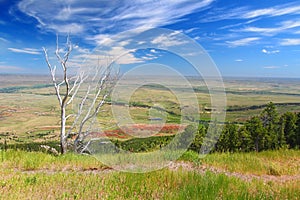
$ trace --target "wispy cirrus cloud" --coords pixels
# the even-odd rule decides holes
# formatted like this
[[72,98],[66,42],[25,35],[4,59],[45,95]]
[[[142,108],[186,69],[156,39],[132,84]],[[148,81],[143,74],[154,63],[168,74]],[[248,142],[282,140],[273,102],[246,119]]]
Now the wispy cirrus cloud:
[[300,27],[300,20],[296,20],[298,19],[294,20],[290,20],[281,22],[278,26],[274,27],[259,27],[249,26],[241,29],[233,30],[236,32],[247,32],[258,33],[264,35],[271,35],[269,36],[275,35],[282,32],[286,32],[288,30]]
[[249,12],[249,8],[245,7],[232,8],[230,9],[224,7],[224,8],[213,9],[212,11],[208,12],[208,14],[199,21],[204,23],[209,22],[213,22],[230,19],[234,19],[241,18],[242,15],[248,12]]
[[292,4],[284,4],[286,5],[282,5],[269,8],[260,9],[254,10],[244,14],[242,17],[247,18],[253,18],[263,16],[272,16],[270,17],[277,16],[287,15],[296,14],[300,14],[300,6],[296,6]]
[[[197,1],[191,0],[180,0],[182,1],[166,0],[162,1],[158,0],[144,0],[146,1],[134,0],[129,1],[117,0],[112,1],[104,0],[96,2],[93,0],[86,0],[83,5],[82,0],[62,1],[58,1],[22,0],[18,5],[18,9],[22,12],[36,19],[39,23],[40,28],[55,32],[64,33],[84,33],[88,34],[89,32],[105,34],[105,33],[118,32],[139,27],[158,27],[174,23],[182,19],[184,16],[193,12],[205,9],[211,5],[214,0],[201,0]],[[58,13],[55,15],[52,13]]]
[[293,3],[287,3],[289,4],[284,4],[276,6],[264,8],[256,9],[245,6],[244,7],[232,8],[226,8],[214,10],[209,13],[204,19],[200,21],[204,22],[212,22],[231,19],[245,19],[247,20],[262,17],[274,17],[286,15],[296,15],[300,14],[300,6]]
[[8,50],[12,51],[10,52],[19,53],[23,53],[28,54],[37,55],[41,54],[41,51],[37,49],[29,48],[21,48],[23,49],[15,48],[8,48]]
[[290,38],[285,38],[287,39],[282,39],[279,44],[283,46],[293,46],[300,45],[300,39]]
[[[220,37],[213,38],[213,40],[226,41],[226,44],[230,47],[245,46],[253,44],[259,44],[257,38],[264,39],[272,37],[276,35],[289,34],[295,35],[300,33],[299,29],[300,27],[300,5],[296,2],[291,3],[279,4],[273,6],[256,8],[254,4],[251,6],[242,6],[238,7],[230,6],[220,8],[218,7],[210,9],[200,22],[211,23],[222,21],[224,21],[224,25],[218,29],[217,33]],[[298,42],[294,40],[292,41],[287,40],[280,43],[283,45],[298,45]],[[236,23],[230,23],[232,19],[236,19]],[[238,39],[242,37],[248,37],[245,39]],[[220,31],[222,31],[222,35],[218,33]],[[265,22],[269,20],[269,24]]]
[[9,41],[7,39],[0,37],[0,41],[8,43]]
[[260,40],[262,38],[256,37],[247,37],[249,38],[245,38],[232,41],[226,41],[226,43],[229,47],[233,47],[246,46],[254,43],[255,42]]
[[193,32],[199,29],[200,28],[195,27],[193,28],[191,28],[184,31],[186,34],[192,33]]

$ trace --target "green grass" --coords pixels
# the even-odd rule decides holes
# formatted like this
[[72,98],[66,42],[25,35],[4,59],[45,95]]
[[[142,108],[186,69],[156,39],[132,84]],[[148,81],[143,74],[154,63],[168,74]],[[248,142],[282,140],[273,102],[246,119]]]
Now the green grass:
[[52,174],[42,173],[31,174],[23,173],[16,173],[10,174],[10,178],[4,178],[5,174],[2,174],[3,178],[0,183],[0,199],[297,199],[300,195],[299,182],[292,182],[284,184],[274,184],[270,183],[266,184],[260,181],[244,182],[236,178],[226,176],[222,174],[217,175],[211,173],[201,174],[180,170],[175,172],[168,170],[163,170],[154,172],[142,174],[119,173],[119,172],[92,174],[94,173],[78,173],[74,172],[66,173],[56,173]]
[[227,153],[219,153],[208,155],[202,160],[205,164],[209,165],[232,172],[239,172],[247,174],[266,175],[295,175],[300,174],[300,150],[280,150],[278,151],[267,151],[258,153],[254,152],[246,153],[233,153],[235,154]]
[[[93,157],[84,155],[78,155],[70,153],[65,155],[55,156],[40,152],[28,152],[17,150],[9,150],[5,152],[0,150],[0,199],[297,199],[300,195],[299,180],[290,180],[283,183],[275,181],[264,182],[261,180],[256,179],[245,181],[235,177],[229,177],[224,174],[215,174],[208,171],[203,174],[194,170],[191,171],[181,167],[175,171],[167,169],[160,170],[147,173],[126,173],[114,171],[101,171],[107,168]],[[192,151],[187,152],[181,156],[180,160],[188,162],[193,162],[199,165],[200,163],[217,167],[223,166],[229,171],[256,174],[268,174],[267,170],[270,163],[287,163],[280,167],[282,175],[289,174],[300,174],[294,168],[300,166],[299,157],[300,151],[290,150],[282,150],[280,151],[272,151],[257,153],[213,154],[209,155],[203,159],[199,159],[198,155]],[[288,167],[293,161],[294,165]]]
[[2,169],[8,169],[31,170],[52,170],[56,171],[63,170],[75,170],[98,169],[102,169],[106,168],[105,166],[93,157],[91,156],[80,155],[71,153],[64,155],[58,156],[54,156],[46,153],[40,152],[29,152],[17,150],[9,150],[5,152],[1,151],[1,159],[0,165]]
[[[247,153],[216,153],[208,155],[202,159],[200,159],[197,153],[190,151],[185,152],[178,160],[191,162],[197,165],[203,164],[209,166],[231,172],[237,172],[245,174],[264,175],[273,175],[277,176],[282,175],[289,175],[291,176],[300,174],[300,150],[281,150],[277,151],[268,151],[257,153],[253,152]],[[60,170],[65,169],[69,170],[88,169],[100,169],[107,168],[93,156],[79,155],[71,153],[65,155],[55,156],[47,153],[39,152],[29,152],[18,150],[9,150],[5,152],[0,150],[0,165],[3,169],[8,168],[12,168],[24,170],[36,170],[45,169]],[[131,163],[138,162],[142,164],[156,162],[152,159],[155,153],[149,153],[121,154],[117,156],[111,155],[98,155],[99,160],[103,160],[109,163],[120,163],[120,165],[124,165],[127,163]],[[156,154],[159,156],[164,156],[161,161],[168,159],[175,159],[173,158],[180,154]],[[158,156],[155,161],[159,161]]]

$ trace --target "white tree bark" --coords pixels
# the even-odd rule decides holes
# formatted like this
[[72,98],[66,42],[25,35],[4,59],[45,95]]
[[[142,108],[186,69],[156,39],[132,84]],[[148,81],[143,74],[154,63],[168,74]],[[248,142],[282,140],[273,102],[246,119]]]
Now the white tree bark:
[[[60,108],[60,139],[61,153],[63,154],[67,152],[68,142],[68,137],[76,128],[75,151],[79,152],[84,148],[82,143],[89,133],[90,129],[91,128],[83,129],[87,122],[92,124],[112,89],[113,84],[118,76],[112,77],[111,73],[112,69],[112,65],[103,66],[99,64],[93,68],[94,72],[92,76],[84,70],[79,72],[76,76],[72,75],[68,70],[67,62],[73,49],[68,35],[67,39],[65,52],[62,56],[61,54],[57,35],[57,37],[55,54],[63,73],[60,81],[56,71],[57,66],[52,66],[49,60],[47,49],[43,48],[45,57],[50,73]],[[81,98],[77,113],[75,114],[67,114],[68,107],[74,100],[80,88],[87,79],[89,82],[84,95]],[[69,130],[67,132],[66,122],[73,117],[73,122]],[[96,92],[92,91],[92,87],[89,83],[96,83]],[[92,99],[88,105],[86,104],[88,97],[89,99],[92,93]]]

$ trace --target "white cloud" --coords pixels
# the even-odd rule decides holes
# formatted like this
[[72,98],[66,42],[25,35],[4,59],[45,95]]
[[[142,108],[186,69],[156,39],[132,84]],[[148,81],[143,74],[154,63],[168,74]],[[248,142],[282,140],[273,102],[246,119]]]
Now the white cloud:
[[287,38],[289,39],[282,39],[280,43],[280,45],[285,46],[289,46],[300,45],[300,39],[291,39]]
[[296,6],[291,4],[284,4],[286,5],[277,6],[275,7],[262,9],[254,10],[244,14],[242,17],[245,18],[252,18],[264,16],[279,16],[291,14],[300,14],[300,6]]
[[107,55],[114,58],[114,60],[117,60],[117,63],[120,64],[126,64],[139,63],[143,61],[142,59],[135,57],[133,53],[136,51],[133,49],[129,50],[124,48],[125,47],[117,46],[116,47],[112,47],[110,51],[107,52]]
[[300,14],[300,6],[291,5],[289,6],[279,8],[281,7],[276,7],[278,8],[273,11],[275,12],[269,13],[273,16],[280,16],[290,14]]
[[287,20],[289,21],[285,21],[281,22],[279,26],[275,27],[271,27],[266,28],[256,27],[251,26],[241,29],[235,30],[233,31],[240,32],[249,32],[258,33],[264,35],[273,35],[286,31],[290,29],[294,29],[295,28],[300,27],[300,21],[298,20]]
[[243,62],[243,59],[236,59],[235,62]]
[[188,34],[194,31],[200,29],[198,28],[190,28],[190,29],[183,31],[187,34]]
[[231,41],[226,41],[227,44],[231,47],[246,46],[251,44],[256,41],[260,40],[260,38],[256,37],[248,37],[250,38],[245,38],[237,40]]
[[281,67],[278,66],[266,66],[262,68],[266,69],[277,69]]
[[283,30],[280,26],[280,28],[266,28],[254,27],[250,26],[252,27],[248,27],[238,30],[239,33],[239,31],[242,32],[250,32],[259,33],[265,35],[272,35]]
[[160,45],[158,46],[165,47],[178,46],[186,43],[186,41],[181,40],[176,37],[176,36],[179,32],[178,31],[174,31],[174,32],[168,35],[164,34],[162,34],[153,39],[151,42],[153,44]]
[[94,41],[99,45],[104,45],[108,46],[112,44],[113,42],[114,44],[114,41],[110,35],[108,34],[97,34],[99,35],[95,35],[91,37],[88,37],[85,39],[89,40]]
[[298,5],[293,4],[289,3],[290,4],[285,4],[272,7],[263,8],[261,9],[252,9],[248,7],[231,8],[231,9],[226,8],[220,9],[219,8],[212,11],[202,20],[200,21],[205,22],[211,22],[224,20],[231,19],[251,19],[263,17],[274,17],[286,15],[295,15],[300,14],[300,6]]
[[[135,29],[129,31],[123,32],[120,34],[99,34],[91,37],[87,39],[95,43],[96,41],[97,47],[92,54],[103,55],[109,56],[110,58],[117,59],[117,64],[130,64],[139,63],[143,62],[147,60],[152,60],[156,58],[156,56],[148,57],[150,56],[142,56],[135,53],[136,49],[142,46],[144,47],[146,43],[143,39],[145,38],[139,38],[138,34],[145,29]],[[179,34],[175,31],[171,33],[174,35]],[[150,52],[152,53],[156,52],[154,49]],[[92,57],[89,54],[88,57]]]
[[139,63],[143,62],[144,59],[135,57],[134,52],[136,51],[133,49],[129,50],[121,46],[114,46],[107,49],[103,49],[99,48],[92,52],[88,53],[81,53],[76,55],[71,58],[71,62],[68,64],[75,66],[85,66],[89,65],[90,66],[98,64],[99,60],[101,63],[101,59],[105,64],[107,61],[107,59],[115,61],[119,64],[130,64]]
[[150,52],[152,53],[156,53],[158,52],[154,49],[151,49]]
[[37,55],[41,54],[40,50],[36,49],[28,48],[19,49],[17,48],[8,48],[8,50],[9,50],[16,53],[23,53],[28,54]]
[[0,37],[0,41],[2,41],[8,43],[9,41],[7,39]]
[[86,48],[83,48],[77,45],[75,45],[73,46],[74,50],[75,50],[79,53],[87,54],[90,53],[90,50]]
[[199,21],[202,22],[212,22],[224,20],[229,19],[234,19],[241,18],[241,16],[245,13],[249,12],[249,9],[245,7],[238,7],[236,8],[230,9],[226,8],[222,8],[214,9],[211,11],[205,16],[204,15],[203,19]]
[[245,13],[240,17],[245,18],[252,18],[259,17],[265,15],[270,15],[276,10],[273,8],[266,8],[264,9],[260,9],[247,12],[249,13]]
[[51,24],[47,27],[54,30],[55,30],[59,33],[74,34],[76,34],[84,32],[84,26],[80,24],[76,23],[72,23],[68,24]]
[[22,68],[15,66],[0,65],[0,71],[19,71],[24,70]]
[[232,24],[223,26],[219,28],[218,29],[222,30],[236,27],[240,27],[239,26],[247,24],[248,23],[238,23],[236,24]]
[[170,0],[158,1],[149,0],[143,1],[139,0],[121,1],[101,1],[87,0],[83,2],[80,0],[58,1],[22,0],[18,5],[18,9],[22,12],[36,19],[39,23],[40,28],[56,32],[65,33],[71,32],[74,33],[81,33],[83,32],[91,37],[91,33],[96,34],[109,32],[114,34],[123,31],[140,27],[158,27],[174,23],[182,19],[185,15],[208,8],[214,0],[200,0],[196,1],[192,0]]
[[262,49],[262,53],[269,54],[275,54],[281,52],[279,50],[275,50],[269,51],[271,50]]

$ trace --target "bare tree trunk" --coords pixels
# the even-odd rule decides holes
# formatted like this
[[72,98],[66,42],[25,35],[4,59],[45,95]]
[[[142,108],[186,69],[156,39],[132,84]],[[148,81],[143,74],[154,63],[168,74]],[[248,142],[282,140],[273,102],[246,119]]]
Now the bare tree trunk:
[[61,123],[60,138],[61,154],[65,154],[67,151],[67,146],[66,129],[66,111],[64,107],[62,107],[61,110]]
[[[61,56],[59,52],[58,41],[58,35],[57,37],[57,46],[55,54],[60,64],[63,71],[63,78],[60,83],[57,79],[56,74],[56,66],[52,67],[50,63],[49,58],[47,52],[47,51],[44,47],[44,52],[46,61],[51,74],[52,80],[59,103],[61,110],[61,119],[60,140],[61,152],[62,154],[66,153],[67,149],[67,142],[66,125],[66,121],[68,117],[67,115],[66,117],[66,108],[69,103],[68,98],[70,94],[71,96],[70,86],[67,68],[67,62],[69,58],[69,56],[72,50],[72,45],[70,41],[68,35],[67,42],[67,47],[66,52],[63,57]],[[80,86],[77,85],[78,76],[77,79],[74,84],[72,89],[77,89],[75,88]],[[60,89],[61,85],[65,87],[65,90],[62,95]]]

